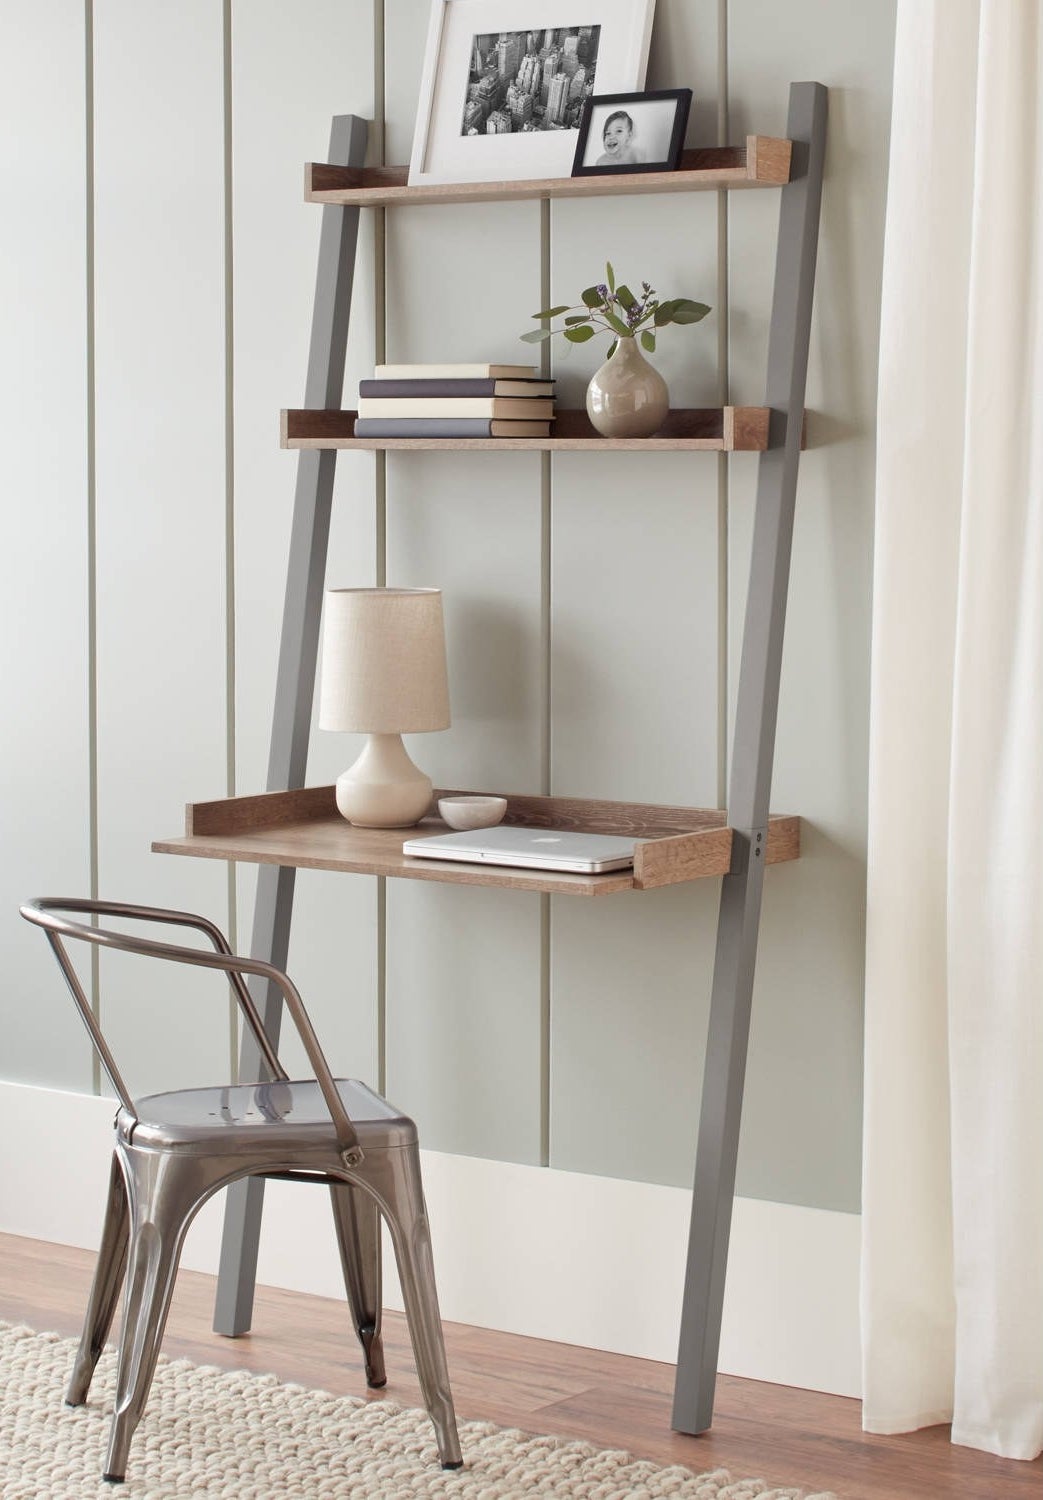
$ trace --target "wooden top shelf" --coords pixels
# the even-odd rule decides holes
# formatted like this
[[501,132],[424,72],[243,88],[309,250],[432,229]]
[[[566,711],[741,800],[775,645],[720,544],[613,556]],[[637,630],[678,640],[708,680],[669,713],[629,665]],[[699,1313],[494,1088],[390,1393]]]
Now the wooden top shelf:
[[332,205],[389,206],[523,200],[781,186],[789,181],[792,149],[790,140],[748,135],[745,146],[703,148],[685,151],[677,171],[510,181],[408,185],[408,166],[350,168],[319,163],[305,165],[305,200]]
[[651,438],[608,439],[595,432],[585,411],[558,409],[552,425],[552,436],[536,438],[356,438],[354,434],[355,410],[287,410],[282,412],[281,447],[292,449],[370,449],[586,451],[604,450],[661,451],[763,451],[769,446],[769,407],[726,407],[706,409],[678,409],[670,412],[660,432]]
[[[630,835],[639,838],[633,870],[584,875],[410,858],[401,853],[404,839],[448,831],[438,816],[426,817],[416,829],[381,830],[357,828],[345,821],[336,810],[334,786],[327,786],[188,805],[185,836],[153,842],[152,851],[207,858],[331,870],[561,894],[592,896],[679,883],[729,872],[733,836],[722,811],[574,799],[509,795],[505,822],[517,825]],[[795,860],[800,854],[800,818],[774,815],[768,827],[766,862]],[[434,798],[460,794],[436,790]]]

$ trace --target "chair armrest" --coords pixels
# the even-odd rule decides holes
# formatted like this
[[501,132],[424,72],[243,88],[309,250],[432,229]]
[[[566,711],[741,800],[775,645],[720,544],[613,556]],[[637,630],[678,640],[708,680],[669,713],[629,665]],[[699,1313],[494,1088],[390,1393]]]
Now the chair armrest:
[[[204,917],[178,911],[77,898],[36,898],[19,907],[22,917],[45,929],[111,1077],[115,1066],[101,1033],[85,1005],[60,939],[75,937],[97,946],[223,971],[229,975],[241,1007],[276,1078],[287,1079],[241,976],[250,973],[278,986],[311,1064],[333,1121],[339,1150],[347,1166],[359,1165],[363,1157],[356,1132],[349,1118],[299,992],[286,974],[266,961],[234,955],[219,928]],[[182,946],[67,920],[53,913],[64,911],[161,922],[194,928],[207,933],[216,951]],[[116,1070],[114,1081],[125,1105],[129,1098]]]

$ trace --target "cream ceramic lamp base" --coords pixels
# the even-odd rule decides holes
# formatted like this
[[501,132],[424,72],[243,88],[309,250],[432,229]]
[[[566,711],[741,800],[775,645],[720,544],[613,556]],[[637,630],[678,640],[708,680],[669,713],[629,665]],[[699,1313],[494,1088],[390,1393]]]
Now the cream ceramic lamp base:
[[369,736],[360,756],[352,766],[338,778],[336,785],[336,803],[342,816],[356,826],[380,828],[410,827],[416,824],[430,808],[432,797],[432,781],[411,761],[399,734],[376,733]]

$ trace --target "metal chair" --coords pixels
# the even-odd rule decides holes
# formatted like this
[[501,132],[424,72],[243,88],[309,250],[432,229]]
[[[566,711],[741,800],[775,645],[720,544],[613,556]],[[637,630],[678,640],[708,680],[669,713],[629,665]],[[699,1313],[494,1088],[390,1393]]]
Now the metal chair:
[[[80,1345],[65,1401],[82,1405],[110,1328],[121,1285],[126,1278],[115,1409],[103,1479],[123,1481],[132,1436],[144,1410],[157,1360],[184,1237],[197,1210],[214,1192],[250,1175],[325,1183],[330,1189],[347,1295],[371,1388],[386,1384],[381,1336],[381,1215],[388,1225],[397,1260],[419,1380],[434,1428],[443,1469],[460,1468],[462,1461],[443,1343],[415,1125],[360,1081],[333,1078],[297,989],[286,975],[268,963],[235,955],[214,923],[193,914],[101,901],[56,898],[31,900],[20,908],[22,916],[44,929],[104,1068],[120,1100],[102,1240]],[[66,952],[63,939],[224,971],[270,1075],[265,1082],[181,1090],[132,1100]],[[316,1077],[292,1082],[282,1067],[242,976],[250,974],[278,986]],[[194,928],[206,935],[215,951],[176,946],[66,919],[54,912],[150,921]]]

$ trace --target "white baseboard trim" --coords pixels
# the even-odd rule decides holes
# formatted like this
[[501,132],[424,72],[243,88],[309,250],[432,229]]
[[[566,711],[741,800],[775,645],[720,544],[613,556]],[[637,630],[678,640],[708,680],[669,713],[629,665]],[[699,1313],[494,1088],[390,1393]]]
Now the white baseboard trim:
[[[441,1307],[445,1319],[673,1363],[675,1357],[691,1193],[680,1189],[425,1151],[422,1163],[434,1237]],[[855,1215],[740,1198],[735,1203],[720,1355],[722,1372],[854,1397],[859,1393],[858,1269],[860,1219]],[[97,1243],[107,1178],[114,1104],[109,1100],[0,1081],[0,1231],[94,1249]],[[259,1271],[261,1283],[327,1296],[344,1295],[326,1194],[283,1183],[269,1183]],[[216,1271],[224,1195],[203,1208],[189,1235],[182,1263],[191,1270]],[[401,1308],[397,1281],[389,1262],[385,1304]]]

